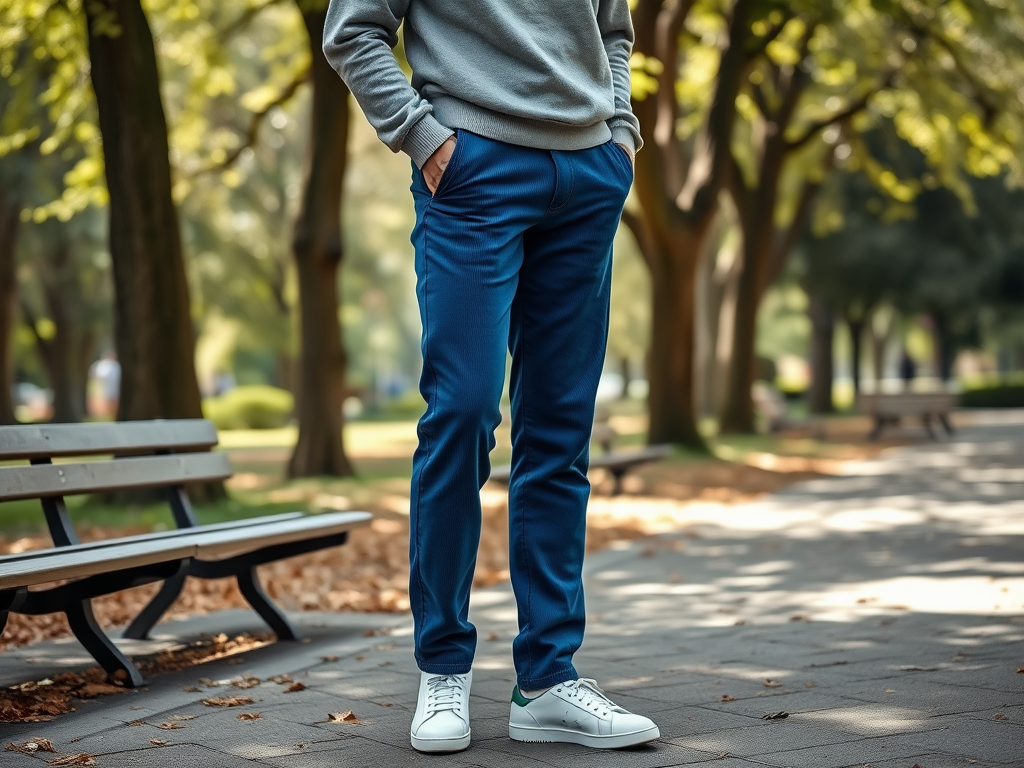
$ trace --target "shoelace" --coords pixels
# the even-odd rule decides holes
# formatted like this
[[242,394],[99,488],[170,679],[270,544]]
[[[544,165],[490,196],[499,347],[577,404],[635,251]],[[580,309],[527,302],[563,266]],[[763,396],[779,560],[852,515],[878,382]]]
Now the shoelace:
[[464,680],[459,676],[452,675],[446,676],[440,675],[428,678],[427,683],[427,699],[426,704],[428,713],[444,711],[455,711],[460,707],[464,688]]
[[610,700],[599,687],[594,679],[581,678],[575,681],[564,683],[561,687],[567,689],[569,698],[574,699],[580,703],[583,707],[605,716],[611,711],[622,712],[626,711]]

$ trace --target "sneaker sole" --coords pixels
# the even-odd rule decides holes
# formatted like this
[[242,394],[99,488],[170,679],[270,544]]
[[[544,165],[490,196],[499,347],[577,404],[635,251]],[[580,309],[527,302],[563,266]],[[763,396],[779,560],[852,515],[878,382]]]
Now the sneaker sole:
[[425,739],[410,735],[411,744],[415,750],[420,752],[435,753],[447,753],[463,751],[470,746],[471,738],[471,732],[468,732],[465,736],[453,739]]
[[513,740],[524,742],[545,742],[572,743],[595,748],[614,749],[640,745],[660,738],[660,729],[656,726],[640,731],[625,734],[603,735],[593,735],[565,729],[524,726],[509,723],[509,737]]

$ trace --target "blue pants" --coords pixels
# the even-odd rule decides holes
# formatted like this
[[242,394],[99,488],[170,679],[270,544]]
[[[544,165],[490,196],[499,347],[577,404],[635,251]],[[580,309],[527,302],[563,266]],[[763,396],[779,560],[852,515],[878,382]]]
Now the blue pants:
[[519,687],[532,690],[577,677],[571,658],[582,642],[585,622],[582,570],[589,489],[587,475],[595,396],[605,354],[611,275],[611,245],[633,175],[627,155],[612,142],[581,151],[549,151],[511,145],[460,130],[452,157],[432,197],[419,170],[414,168],[412,188],[417,218],[413,234],[422,337],[423,370],[419,388],[428,406],[419,424],[411,487],[410,596],[415,625],[416,660],[421,670],[439,674],[464,674],[471,669],[477,637],[467,615],[481,528],[480,488],[488,478],[506,363],[506,345],[511,353],[512,467],[509,496],[511,582],[517,599],[520,631],[512,646]]

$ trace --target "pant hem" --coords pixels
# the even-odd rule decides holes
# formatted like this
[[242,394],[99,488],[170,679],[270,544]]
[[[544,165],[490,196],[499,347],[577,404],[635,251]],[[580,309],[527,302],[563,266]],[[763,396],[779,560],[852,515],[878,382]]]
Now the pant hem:
[[541,677],[529,678],[522,678],[518,680],[518,685],[520,690],[525,690],[532,691],[553,686],[570,680],[574,680],[578,679],[578,675],[574,667],[570,666]]
[[431,663],[417,660],[417,665],[420,670],[429,674],[452,675],[464,675],[470,672],[472,667],[471,663],[467,664],[437,663]]

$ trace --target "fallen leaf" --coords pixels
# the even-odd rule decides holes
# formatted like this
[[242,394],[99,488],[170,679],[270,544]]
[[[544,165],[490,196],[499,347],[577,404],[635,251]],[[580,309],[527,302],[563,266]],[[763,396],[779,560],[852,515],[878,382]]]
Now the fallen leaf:
[[296,744],[296,748],[301,749],[303,749],[307,746],[303,743],[298,743],[300,744]]
[[1016,671],[1017,674],[1024,674],[1024,665],[1018,667]]
[[393,703],[387,702],[373,702],[379,706],[388,708],[394,706]]
[[736,700],[735,698],[730,695],[726,694],[724,694],[723,696],[722,694],[720,701],[723,702],[731,702]]
[[747,621],[742,619],[738,619],[734,622],[734,626],[742,626],[747,624]]
[[186,721],[196,719],[197,715],[191,715],[177,714],[173,715],[171,719],[177,721]]
[[245,713],[240,713],[237,717],[238,720],[247,721],[251,721],[255,720],[260,719],[261,715],[260,713],[251,713],[247,712]]
[[730,753],[726,752],[720,754],[714,759],[724,759],[730,756]]
[[294,682],[291,676],[287,674],[281,674],[268,678],[269,681],[278,684],[282,684]]
[[190,693],[201,692],[200,688],[193,686],[182,686],[182,691]]
[[340,658],[336,655],[328,655],[326,656],[320,656],[321,660],[325,662],[336,662]]
[[203,704],[210,707],[229,707],[240,706],[253,703],[254,699],[247,697],[240,697],[216,697],[201,700]]
[[305,684],[299,681],[294,682],[286,688],[285,693],[289,693],[303,691],[308,687]]
[[792,622],[803,622],[808,623],[812,620],[808,616],[801,614],[792,615],[789,620]]
[[154,739],[150,739],[150,743],[156,746],[163,746],[168,744],[170,741],[163,739],[152,738]]
[[198,681],[207,687],[219,687],[220,683],[209,678],[203,677]]
[[75,695],[84,698],[89,698],[101,695],[109,695],[126,691],[123,687],[100,682],[89,682],[77,690]]
[[174,721],[169,721],[159,724],[157,727],[164,730],[168,730],[181,729],[185,727]]
[[815,688],[817,684],[812,681],[807,681],[809,682],[805,682],[804,686],[807,688]]
[[915,665],[906,665],[900,667],[900,671],[935,671],[938,669],[935,667],[923,667]]
[[361,654],[359,655],[354,656],[354,659],[358,661],[362,661],[366,659],[366,656]]
[[134,720],[127,723],[128,726],[141,726],[145,724],[145,720],[139,719],[135,720]]
[[790,716],[788,712],[782,711],[777,712],[764,714],[761,719],[766,720],[779,720],[788,718]]
[[500,639],[498,633],[494,632],[490,632],[487,637],[487,640],[492,642],[497,641]]
[[763,683],[764,687],[771,688],[781,687],[782,683],[779,681],[769,679],[765,679]]
[[995,713],[994,718],[1000,720],[1006,720],[1007,718],[1005,715],[1000,713],[1001,714],[996,714]]
[[895,689],[889,688],[887,688],[883,691],[886,693],[895,693],[897,692]]
[[48,739],[42,738],[34,738],[20,744],[8,743],[5,747],[6,750],[32,754],[38,752],[48,752],[55,753],[54,745]]
[[92,766],[96,765],[95,757],[86,753],[76,754],[58,758],[48,761],[48,765],[55,766]]
[[328,722],[337,723],[344,723],[361,724],[361,721],[354,715],[353,711],[349,710],[341,713],[328,713]]
[[231,685],[241,689],[246,689],[259,686],[261,681],[258,677],[247,673],[242,676],[242,677],[231,680]]

